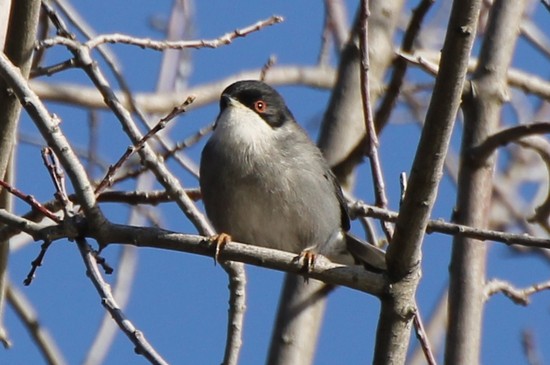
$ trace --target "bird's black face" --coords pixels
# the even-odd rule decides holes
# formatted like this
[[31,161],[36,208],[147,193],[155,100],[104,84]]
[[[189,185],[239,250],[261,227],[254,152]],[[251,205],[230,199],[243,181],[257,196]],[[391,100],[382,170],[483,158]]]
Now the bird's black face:
[[220,101],[220,113],[231,104],[231,99],[236,100],[260,116],[267,124],[273,128],[281,127],[286,121],[294,121],[293,117],[280,94],[270,86],[260,81],[247,80],[234,83],[226,88],[223,92]]

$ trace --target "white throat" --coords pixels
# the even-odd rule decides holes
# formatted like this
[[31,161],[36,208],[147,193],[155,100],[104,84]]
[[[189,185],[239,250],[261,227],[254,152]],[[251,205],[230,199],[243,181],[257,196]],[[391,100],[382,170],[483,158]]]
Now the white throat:
[[233,143],[243,147],[250,152],[261,152],[271,145],[277,131],[272,128],[256,113],[242,104],[234,104],[226,107],[219,116],[216,127],[211,138],[219,143]]

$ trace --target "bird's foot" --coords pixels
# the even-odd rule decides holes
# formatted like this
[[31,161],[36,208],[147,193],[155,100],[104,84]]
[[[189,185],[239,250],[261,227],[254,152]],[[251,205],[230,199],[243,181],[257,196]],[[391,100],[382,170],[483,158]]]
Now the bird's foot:
[[298,259],[298,260],[303,262],[303,266],[302,269],[305,273],[309,273],[313,270],[315,266],[315,262],[317,253],[314,251],[310,249],[305,249],[299,254]]
[[214,262],[215,266],[219,261],[219,255],[221,251],[226,244],[232,240],[231,236],[229,234],[223,233],[219,233],[221,234],[216,234],[210,237],[209,240],[211,243],[215,244]]

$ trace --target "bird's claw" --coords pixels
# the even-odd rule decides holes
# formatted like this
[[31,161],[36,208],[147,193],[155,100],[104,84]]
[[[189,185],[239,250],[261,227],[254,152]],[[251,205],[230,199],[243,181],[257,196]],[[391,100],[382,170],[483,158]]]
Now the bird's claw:
[[309,273],[315,268],[316,253],[310,250],[307,249],[302,251],[298,257],[298,259],[303,261],[303,265],[302,269],[305,273]]
[[219,261],[219,255],[221,251],[226,244],[232,240],[231,236],[229,234],[223,233],[219,233],[221,234],[216,234],[210,237],[209,240],[211,243],[215,244],[214,262],[215,266]]

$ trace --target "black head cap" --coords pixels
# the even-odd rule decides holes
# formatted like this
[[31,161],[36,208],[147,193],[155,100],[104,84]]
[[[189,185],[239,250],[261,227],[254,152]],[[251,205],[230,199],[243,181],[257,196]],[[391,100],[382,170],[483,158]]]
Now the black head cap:
[[263,82],[254,80],[244,80],[233,83],[222,92],[220,103],[220,109],[223,110],[228,104],[227,96],[235,99],[255,112],[259,115],[271,126],[275,128],[279,127],[288,121],[294,122],[294,118],[285,103],[283,98],[277,91],[267,84]]

